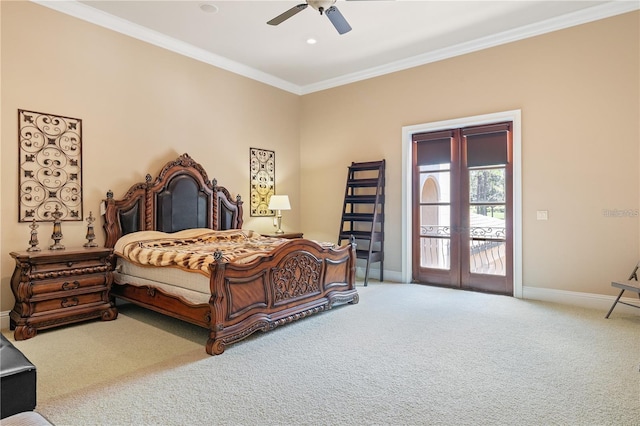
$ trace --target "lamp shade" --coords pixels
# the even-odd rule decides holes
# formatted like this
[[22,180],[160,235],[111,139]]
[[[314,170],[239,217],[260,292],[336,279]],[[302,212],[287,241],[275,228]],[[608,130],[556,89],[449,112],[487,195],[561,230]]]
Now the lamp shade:
[[287,195],[272,195],[269,202],[268,209],[273,210],[291,210],[289,199]]

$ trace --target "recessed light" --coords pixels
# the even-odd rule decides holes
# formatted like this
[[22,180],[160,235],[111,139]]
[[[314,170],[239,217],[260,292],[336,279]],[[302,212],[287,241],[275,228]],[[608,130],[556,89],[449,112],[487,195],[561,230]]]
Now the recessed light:
[[308,44],[312,45],[317,43],[317,40],[314,38],[309,38],[306,40],[307,44]]
[[206,13],[214,13],[218,12],[218,7],[211,3],[201,3],[199,6],[202,11]]

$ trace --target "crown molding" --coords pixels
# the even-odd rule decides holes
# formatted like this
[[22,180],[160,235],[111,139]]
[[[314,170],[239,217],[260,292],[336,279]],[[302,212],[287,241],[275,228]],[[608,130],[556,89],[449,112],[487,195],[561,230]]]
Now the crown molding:
[[269,85],[292,93],[300,95],[301,91],[299,86],[253,68],[186,43],[158,32],[123,19],[86,5],[75,0],[65,1],[37,0],[30,0],[34,3],[77,18],[148,43],[196,60]]
[[300,86],[202,49],[101,11],[74,0],[70,1],[30,0],[34,3],[129,36],[199,61],[298,95],[308,94],[368,79],[485,49],[590,22],[640,9],[640,0],[617,0],[583,10],[482,38],[476,40],[437,50],[377,67],[308,85]]
[[301,87],[301,91],[303,95],[336,87],[392,73],[462,55],[505,44],[591,22],[640,9],[640,1],[636,0],[631,1],[617,0],[612,2],[589,8],[511,30],[441,49],[436,50],[381,66],[323,81]]

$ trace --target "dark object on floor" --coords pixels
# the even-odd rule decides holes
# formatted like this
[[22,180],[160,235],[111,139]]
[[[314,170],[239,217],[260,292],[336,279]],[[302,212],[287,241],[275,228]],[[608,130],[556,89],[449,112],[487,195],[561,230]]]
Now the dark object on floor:
[[34,410],[36,405],[36,368],[4,335],[0,335],[0,357],[1,361],[0,382],[0,418],[5,418],[22,412]]

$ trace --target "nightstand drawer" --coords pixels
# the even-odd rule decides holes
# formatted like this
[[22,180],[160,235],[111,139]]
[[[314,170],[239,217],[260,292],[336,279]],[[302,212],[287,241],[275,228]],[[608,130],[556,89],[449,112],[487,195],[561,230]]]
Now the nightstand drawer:
[[32,299],[33,305],[33,314],[36,314],[49,311],[61,309],[69,309],[84,305],[105,302],[107,302],[106,291],[102,292],[96,292],[85,294],[78,294],[46,300],[36,301],[36,299]]
[[31,279],[38,279],[55,278],[61,276],[67,276],[85,273],[105,272],[109,270],[109,265],[105,262],[103,262],[98,259],[71,259],[65,262],[43,263],[32,263],[29,275]]
[[70,291],[90,287],[105,287],[107,283],[107,274],[95,274],[93,275],[85,275],[65,277],[64,279],[53,279],[37,281],[34,281],[30,287],[31,292],[30,296],[34,296],[56,292],[65,291]]

